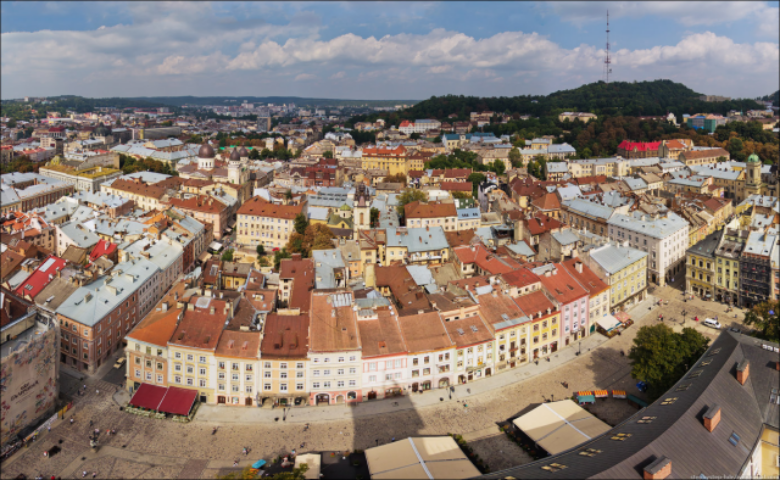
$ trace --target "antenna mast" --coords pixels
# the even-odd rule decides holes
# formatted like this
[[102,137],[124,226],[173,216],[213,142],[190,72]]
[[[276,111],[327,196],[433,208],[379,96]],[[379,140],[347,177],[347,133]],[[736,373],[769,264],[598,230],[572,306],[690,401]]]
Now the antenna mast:
[[612,72],[611,68],[610,51],[609,35],[610,31],[609,26],[609,15],[607,10],[607,18],[606,39],[607,37],[606,46],[606,56],[604,62],[605,66],[604,67],[604,71],[605,81],[608,85],[609,81],[609,76]]

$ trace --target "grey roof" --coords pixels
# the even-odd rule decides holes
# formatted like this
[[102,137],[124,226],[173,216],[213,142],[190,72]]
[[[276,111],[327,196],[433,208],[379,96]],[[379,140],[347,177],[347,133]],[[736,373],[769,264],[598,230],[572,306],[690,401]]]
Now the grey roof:
[[70,239],[75,245],[84,248],[88,248],[97,244],[100,239],[99,236],[83,227],[76,221],[72,221],[58,226],[57,229]]
[[612,216],[614,212],[614,209],[608,206],[602,205],[583,199],[576,198],[574,199],[564,201],[563,204],[571,211],[573,211],[581,215],[587,216],[598,219],[609,220]]
[[529,257],[537,254],[526,242],[523,241],[513,244],[506,245],[506,248],[510,250],[516,254]]
[[142,286],[159,270],[156,265],[143,258],[118,264],[112,271],[111,275],[104,276],[89,284],[79,287],[55,312],[87,326],[93,326]]
[[123,249],[137,258],[148,255],[148,259],[163,271],[176,261],[179,257],[183,256],[184,249],[180,244],[172,243],[170,239],[155,241],[145,237]]
[[638,211],[634,211],[629,215],[617,214],[611,219],[607,223],[611,225],[647,235],[654,238],[664,239],[681,230],[689,227],[688,222],[673,212],[668,212],[666,217],[660,217],[655,219]]
[[629,247],[620,246],[611,244],[607,244],[590,250],[590,258],[597,263],[607,272],[611,274],[615,274],[630,265],[647,256],[646,252]]
[[315,263],[315,269],[316,281],[315,288],[320,289],[329,289],[337,287],[334,268],[344,268],[345,264],[342,257],[341,251],[337,249],[330,249],[328,250],[315,250],[311,253]]
[[577,186],[571,184],[559,187],[556,190],[560,197],[562,201],[570,200],[576,198],[581,197],[582,193],[581,189]]
[[569,171],[567,162],[546,162],[546,169],[548,173],[566,173]]
[[570,229],[566,229],[559,232],[552,233],[552,237],[562,245],[570,245],[575,243],[580,240],[578,236]]
[[657,157],[648,157],[646,158],[628,159],[630,167],[635,168],[646,166],[653,166],[658,164],[663,161],[663,158]]
[[718,247],[723,231],[724,230],[718,230],[710,234],[687,250],[687,253],[703,257],[714,258],[714,254]]
[[141,171],[121,176],[120,179],[129,180],[138,178],[142,181],[148,184],[154,184],[162,181],[167,179],[171,177],[171,175],[157,173],[153,172],[145,171]]
[[5,185],[0,185],[0,203],[4,206],[11,205],[20,202],[20,199],[15,189],[9,186]]
[[307,215],[310,220],[312,219],[317,220],[327,221],[329,214],[329,209],[325,207],[310,206],[307,210]]
[[424,286],[436,283],[431,272],[426,266],[420,265],[407,265],[406,267],[408,271],[418,286]]
[[477,219],[478,221],[481,217],[481,212],[479,208],[476,207],[472,208],[463,208],[457,210],[458,219],[461,220]]
[[387,228],[386,239],[386,247],[405,247],[409,253],[424,252],[435,250],[443,250],[449,248],[443,229],[440,227],[432,227],[428,228]]
[[[766,424],[775,429],[779,427],[780,407],[770,396],[780,388],[780,377],[774,367],[777,357],[778,345],[724,330],[701,358],[691,366],[689,372],[658,400],[607,432],[568,451],[533,462],[485,475],[480,478],[504,479],[508,477],[558,479],[592,478],[643,479],[643,469],[662,456],[671,459],[674,478],[709,478],[725,476],[735,477],[741,474]],[[712,433],[702,426],[701,415],[715,404],[721,407],[721,420]],[[736,380],[734,369],[743,360],[750,361],[750,374],[744,387]],[[566,465],[564,469],[541,470],[552,463]],[[625,441],[611,439],[619,433],[630,435]],[[586,448],[594,450],[594,456],[580,455]],[[734,432],[739,437],[734,444],[728,441]],[[638,422],[649,416],[651,421]]]
[[765,256],[769,256],[773,246],[777,241],[778,235],[772,231],[772,233],[767,233],[760,231],[751,231],[746,242],[743,252],[743,254],[748,254]]
[[547,152],[553,154],[561,153],[566,154],[575,154],[576,150],[570,145],[566,143],[562,144],[552,144],[547,147]]
[[644,180],[640,179],[632,178],[624,178],[623,181],[631,190],[639,190],[647,188],[647,184]]
[[711,177],[719,179],[728,180],[732,181],[737,180],[741,172],[737,171],[726,171],[712,168],[708,168],[704,166],[699,166],[693,165],[689,167],[691,171],[696,172],[699,177]]

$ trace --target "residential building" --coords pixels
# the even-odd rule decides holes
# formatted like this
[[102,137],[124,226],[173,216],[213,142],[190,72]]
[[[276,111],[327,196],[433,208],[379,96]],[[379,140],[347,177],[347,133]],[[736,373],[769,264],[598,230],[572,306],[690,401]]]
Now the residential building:
[[577,341],[588,335],[588,331],[591,326],[590,315],[590,298],[589,291],[582,287],[561,263],[552,263],[532,269],[534,274],[538,276],[545,290],[552,299],[554,299],[560,311],[560,322],[557,331],[553,330],[552,336],[559,335],[559,347],[567,346],[573,341]]
[[389,301],[385,297],[355,298],[357,323],[362,351],[362,394],[364,400],[387,398],[403,395],[409,380],[408,358],[406,344],[400,330],[397,314]]
[[662,141],[650,142],[635,142],[628,140],[624,140],[617,146],[617,155],[629,159],[655,157],[659,157],[659,151]]
[[710,300],[714,298],[716,287],[716,264],[715,253],[722,236],[723,231],[716,231],[709,235],[701,241],[689,248],[686,253],[686,293],[692,293],[702,297],[703,299]]
[[529,344],[528,349],[530,356],[529,360],[536,360],[547,357],[558,350],[560,339],[560,322],[561,316],[560,305],[550,299],[543,289],[541,289],[516,297],[515,301],[520,308],[531,320],[529,324]]
[[183,198],[170,198],[166,203],[203,224],[207,223],[213,225],[213,237],[218,240],[221,239],[228,226],[228,222],[232,216],[231,208],[216,198],[204,195],[187,195]]
[[617,214],[608,221],[609,229],[609,238],[618,242],[629,242],[628,246],[647,252],[649,256],[648,261],[649,277],[652,282],[662,286],[675,275],[682,275],[685,264],[685,253],[689,246],[689,223],[673,212],[669,212],[662,217],[657,214],[649,215],[639,211],[634,211],[629,215]]
[[404,376],[407,380],[407,388],[413,392],[430,390],[434,388],[446,388],[453,384],[453,362],[455,358],[455,350],[453,340],[450,336],[439,313],[435,311],[431,312],[421,312],[398,317],[398,323],[408,351],[407,372]]
[[449,260],[450,249],[443,228],[439,226],[420,228],[386,228],[385,259],[388,265],[396,261],[408,263],[414,263],[435,265],[444,263]]
[[564,112],[558,115],[558,120],[562,122],[566,120],[573,121],[578,120],[584,123],[588,123],[590,120],[594,120],[598,117],[595,114],[582,112]]
[[[597,319],[605,317],[610,314],[611,310],[610,295],[610,286],[605,282],[579,258],[574,258],[561,263],[561,266],[589,293],[588,324],[592,327],[595,323]],[[587,335],[587,330],[583,328],[581,337]]]
[[263,405],[268,398],[274,404],[281,407],[293,405],[296,398],[308,399],[310,383],[308,364],[309,360],[308,353],[310,322],[309,315],[282,315],[275,313],[271,313],[266,316],[260,348],[260,358],[262,365],[262,391],[258,393]]
[[729,160],[730,156],[729,152],[722,148],[711,148],[713,149],[699,150],[694,150],[682,152],[678,155],[678,160],[689,167],[694,166],[698,166],[717,163],[717,162]]
[[625,311],[645,299],[647,294],[647,265],[648,253],[622,244],[609,243],[587,249],[581,258],[602,281],[609,286],[609,299],[602,298],[601,306],[605,304],[610,308],[610,313],[618,311]]
[[772,258],[772,253],[777,253],[777,244],[780,240],[776,229],[768,229],[764,231],[750,231],[743,250],[740,256],[740,303],[743,308],[750,308],[765,301],[777,299],[775,291],[778,283],[775,277],[777,270],[776,266],[778,261],[776,256]]
[[739,260],[749,233],[747,230],[741,230],[726,227],[714,254],[716,259],[717,267],[715,289],[715,300],[730,305],[738,305],[740,298],[740,280],[739,282],[740,271]]
[[407,227],[412,228],[439,227],[443,228],[445,232],[456,231],[458,222],[458,213],[454,203],[443,203],[439,201],[424,203],[417,201],[404,205],[404,215]]
[[71,167],[61,164],[54,164],[53,163],[42,167],[39,170],[40,175],[73,185],[76,190],[94,193],[100,191],[100,186],[104,183],[122,176],[122,171],[118,169],[102,166],[98,166],[82,169],[75,167]]
[[281,249],[286,246],[290,236],[294,231],[294,222],[297,215],[306,213],[307,206],[306,202],[298,205],[275,205],[266,201],[261,196],[256,196],[247,201],[238,209],[236,226],[237,234],[237,243],[250,247],[255,247],[261,243],[268,250],[275,248]]
[[362,401],[362,387],[360,383],[362,372],[362,345],[356,318],[352,309],[353,301],[353,292],[332,289],[331,291],[313,291],[311,298],[311,318],[309,328],[309,339],[308,362],[310,385],[309,405],[354,403]]

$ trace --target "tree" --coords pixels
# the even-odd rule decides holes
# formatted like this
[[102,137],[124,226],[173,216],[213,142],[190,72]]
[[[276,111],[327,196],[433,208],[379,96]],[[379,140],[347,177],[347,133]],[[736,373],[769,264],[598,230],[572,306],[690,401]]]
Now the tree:
[[479,185],[486,180],[487,177],[483,174],[475,172],[467,176],[467,181],[473,184],[472,192],[476,194]]
[[257,148],[254,148],[250,150],[249,155],[249,159],[254,160],[260,160],[261,158],[260,152],[259,152]]
[[518,148],[513,146],[509,153],[509,158],[511,165],[515,168],[523,168],[522,156]]
[[289,188],[285,193],[285,199],[289,201],[292,200],[293,196],[292,192]]
[[327,159],[332,159],[333,157],[333,152],[329,150],[323,153],[323,157]]
[[693,328],[684,328],[682,333],[677,333],[665,324],[640,327],[628,356],[631,361],[632,373],[633,378],[647,382],[649,396],[653,399],[657,398],[667,391],[678,381],[706,350],[709,340]]
[[305,229],[304,233],[295,232],[291,234],[285,249],[291,253],[300,253],[303,258],[310,258],[313,250],[328,249],[333,248],[332,238],[336,238],[328,226],[320,223],[321,224],[309,224]]
[[[268,480],[305,480],[305,473],[308,469],[308,465],[304,463],[290,471],[282,471],[270,477],[264,477]],[[253,473],[251,467],[247,467],[240,472],[233,472],[224,476],[217,477],[218,480],[259,480],[261,477],[257,474]]]
[[453,191],[452,193],[451,191],[451,196],[455,199],[467,199],[472,198],[474,197],[470,194],[466,192],[458,191]]
[[404,206],[409,203],[417,201],[427,201],[428,198],[427,193],[422,190],[416,189],[406,188],[398,197],[398,202],[399,204],[397,208],[398,214],[403,217],[404,213]]
[[264,256],[265,254],[265,248],[263,244],[259,244],[258,246],[257,244],[256,251],[258,256]]
[[503,161],[499,159],[495,159],[488,167],[491,171],[495,172],[498,175],[502,175],[505,171],[506,167]]
[[716,160],[717,160],[718,163],[725,162],[727,160],[725,156],[718,156]]
[[17,126],[17,121],[13,119],[12,119],[6,124],[8,128],[16,128]]
[[295,216],[294,224],[294,228],[297,233],[302,235],[305,233],[306,229],[309,225],[309,222],[305,214],[301,213]]
[[417,140],[421,138],[421,136],[419,133],[415,132],[411,134],[410,137],[411,140]]
[[291,255],[286,248],[284,248],[275,252],[274,253],[274,269],[278,271],[279,269],[281,260],[284,259],[291,258]]
[[775,342],[780,342],[780,301],[768,301],[755,306],[746,314],[744,324],[753,326],[758,332],[758,337]]
[[229,249],[222,253],[221,260],[223,261],[233,262],[233,254],[234,253],[233,249]]
[[380,211],[376,208],[371,207],[370,212],[370,225],[375,228],[379,226],[378,220],[379,222]]
[[401,183],[405,185],[407,182],[407,177],[406,175],[402,173],[397,173],[399,174],[390,175],[386,176],[383,181],[387,183]]
[[442,142],[442,138],[441,136],[437,136],[433,139],[433,143],[440,143]]

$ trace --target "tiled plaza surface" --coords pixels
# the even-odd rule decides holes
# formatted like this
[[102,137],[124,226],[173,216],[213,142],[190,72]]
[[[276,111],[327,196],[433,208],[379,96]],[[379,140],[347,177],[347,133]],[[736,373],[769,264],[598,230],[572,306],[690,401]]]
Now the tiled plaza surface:
[[[636,324],[623,333],[578,356],[564,350],[548,364],[532,365],[457,388],[452,401],[445,389],[427,392],[426,401],[402,397],[397,408],[387,400],[351,408],[341,406],[292,409],[284,421],[280,411],[221,407],[243,422],[220,422],[218,432],[212,436],[213,418],[201,418],[201,412],[190,425],[144,418],[122,412],[114,400],[115,386],[105,381],[87,379],[87,395],[75,397],[75,407],[64,420],[58,420],[50,432],[3,464],[0,478],[14,478],[21,473],[32,479],[39,475],[81,479],[84,471],[90,479],[94,471],[98,478],[211,478],[231,467],[236,459],[242,467],[262,458],[268,460],[296,449],[298,454],[309,451],[364,449],[407,436],[457,434],[467,436],[472,432],[498,430],[496,423],[515,416],[541,402],[569,397],[578,390],[621,389],[637,394],[627,360],[620,352],[629,348],[639,326],[656,323],[659,312],[668,320],[675,317],[679,330],[683,308],[688,312],[686,326],[695,326],[691,316],[703,317],[718,315],[727,328],[734,319],[725,322],[725,305],[697,300],[683,302],[681,292],[671,287],[655,289],[654,295],[669,300],[669,305],[649,307],[652,299],[631,312]],[[469,442],[494,470],[530,461],[523,452],[503,436],[492,435]],[[89,431],[101,429],[100,446],[95,453],[89,446]],[[59,445],[61,452],[49,459],[43,458],[43,450]],[[696,329],[714,338],[718,332],[696,324]],[[106,436],[105,431],[112,428],[118,430],[116,435]],[[242,454],[243,446],[251,449],[248,457]],[[613,412],[618,418],[626,412]],[[311,424],[307,431],[303,425],[307,422]],[[742,321],[741,311],[736,321]],[[562,387],[565,380],[570,388]]]

